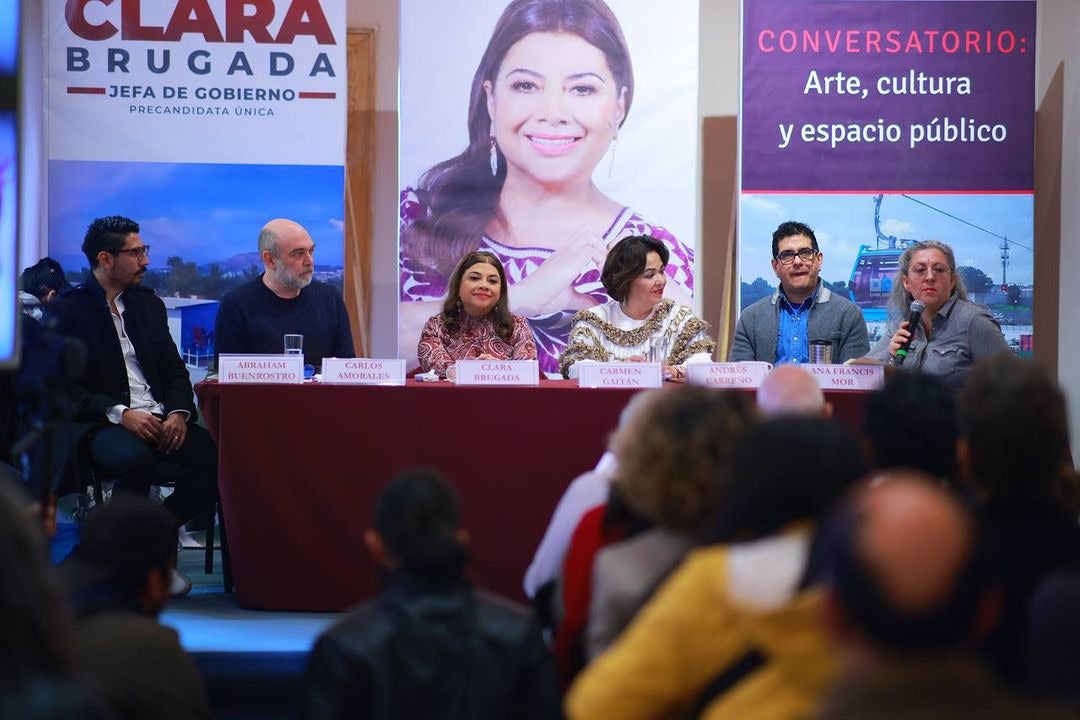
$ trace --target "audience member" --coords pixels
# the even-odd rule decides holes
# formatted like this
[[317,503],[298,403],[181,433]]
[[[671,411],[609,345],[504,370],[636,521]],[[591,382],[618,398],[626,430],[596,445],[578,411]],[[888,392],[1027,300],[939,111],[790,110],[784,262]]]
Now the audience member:
[[934,485],[934,478],[911,470],[893,470],[877,475],[874,483],[861,489],[828,523],[824,532],[823,555],[829,590],[827,606],[830,630],[840,650],[840,677],[823,703],[819,718],[831,720],[974,717],[999,719],[1043,717],[1032,708],[1023,706],[996,687],[993,679],[979,663],[972,648],[994,622],[998,606],[990,589],[985,559],[980,548],[975,521],[955,496]]
[[376,499],[374,527],[365,533],[365,542],[386,575],[379,595],[326,631],[317,641],[307,669],[308,718],[545,718],[558,716],[558,702],[550,657],[531,612],[508,601],[470,588],[464,577],[467,533],[460,527],[457,496],[436,472],[415,470],[401,474]]
[[[101,477],[114,480],[114,490],[146,495],[151,485],[172,486],[176,489],[165,501],[178,527],[211,507],[216,497],[217,449],[209,433],[195,423],[196,413],[189,373],[170,335],[164,303],[150,289],[140,286],[149,263],[149,248],[140,237],[138,224],[128,218],[113,216],[94,219],[86,231],[82,247],[92,269],[84,283],[63,293],[51,306],[64,333],[83,342],[87,349],[85,365],[70,384],[74,421],[80,424],[71,436],[89,444],[92,466]],[[190,589],[190,581],[174,572],[173,592],[180,595]]]
[[1066,501],[1066,479],[1071,468],[1065,397],[1050,374],[1041,366],[1004,353],[976,364],[959,399],[959,426],[958,460],[961,472],[975,492],[987,536],[992,566],[1006,594],[1002,621],[981,649],[988,661],[1009,683],[1024,684],[1024,619],[1032,593],[1050,571],[1080,567],[1080,534],[1074,509]]
[[54,720],[110,717],[108,711],[72,682],[71,672],[69,615],[61,600],[61,593],[51,573],[42,531],[31,519],[30,501],[16,484],[0,477],[0,618],[0,702],[0,720]]
[[1074,711],[1080,710],[1080,612],[1080,572],[1072,569],[1053,572],[1044,577],[1034,592],[1026,612],[1026,655],[1028,684],[1031,690],[1046,698],[1070,705]]
[[693,551],[646,605],[616,643],[581,674],[567,697],[566,709],[570,718],[662,718],[683,716],[784,719],[806,717],[833,677],[833,658],[821,625],[822,595],[811,583],[808,561],[815,519],[866,470],[856,442],[841,426],[822,420],[781,418],[747,429],[734,454],[730,477],[720,496],[717,535],[720,545]]
[[474,251],[461,260],[450,279],[447,295],[440,312],[428,319],[423,328],[417,349],[417,357],[422,372],[432,372],[453,379],[455,375],[455,363],[459,360],[536,360],[537,351],[532,332],[524,318],[510,313],[507,281],[503,265],[495,254],[487,251]]
[[846,298],[825,287],[819,276],[825,255],[820,251],[815,234],[808,226],[799,222],[789,221],[781,224],[772,235],[772,267],[781,285],[771,296],[763,298],[743,309],[738,320],[729,357],[729,361],[760,361],[778,364],[809,362],[809,342],[826,341],[832,343],[832,361],[838,363],[864,356],[869,349],[866,323],[859,308]]
[[[543,587],[552,585],[558,577],[573,533],[585,513],[606,503],[616,467],[615,455],[610,449],[601,456],[595,468],[582,474],[572,481],[560,499],[525,576],[523,585],[527,596],[535,599]],[[627,425],[644,406],[650,396],[650,392],[639,392],[633,396],[620,413],[618,429]]]
[[41,320],[43,315],[43,306],[55,299],[61,291],[70,287],[70,283],[66,280],[63,269],[57,261],[49,257],[45,257],[35,264],[24,269],[21,275],[19,298],[24,314],[35,320]]
[[144,718],[167,719],[207,718],[211,717],[204,682],[191,658],[182,650],[176,630],[159,625],[157,619],[169,595],[170,562],[176,547],[174,516],[146,498],[123,494],[91,512],[82,527],[80,544],[61,568],[69,584],[78,617],[74,633],[76,671],[86,687],[111,706],[120,718],[135,720]]
[[768,417],[797,416],[828,418],[832,416],[832,404],[826,401],[824,393],[815,378],[807,371],[796,364],[780,365],[770,371],[757,390],[756,397],[757,405],[762,414]]
[[303,334],[303,352],[306,364],[319,367],[324,357],[352,358],[355,353],[349,320],[340,292],[330,285],[314,280],[314,242],[306,229],[292,220],[276,219],[265,224],[258,235],[258,250],[265,270],[261,275],[224,296],[219,306],[215,329],[215,356],[225,353],[280,354],[284,351],[284,334]]
[[592,659],[609,647],[655,590],[678,565],[688,550],[704,541],[714,519],[733,450],[743,431],[754,421],[754,409],[746,394],[688,386],[678,391],[655,391],[633,420],[617,431],[611,445],[618,461],[614,482],[620,497],[639,516],[652,524],[649,529],[599,550],[593,566],[591,600],[586,631],[586,655]]
[[869,460],[876,469],[906,467],[919,470],[941,480],[955,479],[957,429],[956,406],[954,396],[937,377],[921,373],[893,373],[887,379],[883,389],[869,395],[864,405],[863,434]]

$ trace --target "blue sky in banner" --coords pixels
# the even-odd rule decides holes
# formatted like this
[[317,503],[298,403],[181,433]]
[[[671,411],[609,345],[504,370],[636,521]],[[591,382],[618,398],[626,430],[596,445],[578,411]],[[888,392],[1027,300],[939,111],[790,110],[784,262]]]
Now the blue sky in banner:
[[86,226],[94,217],[111,214],[125,215],[140,223],[143,240],[153,246],[150,269],[164,268],[170,256],[178,256],[204,269],[211,263],[224,263],[257,250],[257,232],[266,221],[278,217],[291,218],[308,228],[316,244],[316,265],[323,271],[343,268],[343,167],[335,166],[151,163],[128,163],[54,160],[49,163],[49,250],[69,271],[87,267],[79,248]]
[[[1008,277],[1010,284],[1031,285],[1033,273],[1033,201],[1032,195],[930,194],[905,196],[885,194],[881,208],[882,231],[888,235],[919,240],[936,239],[948,244],[955,250],[958,264],[976,266],[998,283],[1001,279],[1000,236],[1007,235],[1011,243]],[[771,235],[780,223],[790,219],[804,222],[814,230],[825,258],[821,276],[830,282],[849,281],[860,245],[875,246],[874,195],[784,194],[742,195],[741,218],[740,274],[742,282],[751,282],[759,276],[775,286],[776,279],[770,265]]]

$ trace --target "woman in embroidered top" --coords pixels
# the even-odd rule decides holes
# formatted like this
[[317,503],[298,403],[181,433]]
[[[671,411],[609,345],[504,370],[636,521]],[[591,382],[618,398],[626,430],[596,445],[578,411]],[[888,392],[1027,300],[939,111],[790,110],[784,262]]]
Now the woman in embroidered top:
[[455,361],[463,359],[498,360],[530,360],[538,357],[531,332],[523,319],[510,313],[505,272],[499,259],[490,252],[478,251],[465,256],[450,279],[450,288],[440,313],[428,319],[423,328],[417,350],[420,367],[425,372],[434,371],[453,380]]
[[559,360],[563,377],[577,377],[577,361],[661,361],[665,377],[675,380],[685,379],[685,362],[709,362],[716,344],[708,335],[708,324],[695,316],[689,308],[664,297],[667,280],[665,270],[669,257],[667,247],[657,239],[647,236],[632,236],[620,240],[607,255],[600,279],[612,300],[605,304],[580,311],[574,316],[567,348]]
[[475,249],[490,249],[506,265],[510,283],[515,285],[513,311],[527,318],[539,346],[540,370],[556,372],[573,313],[609,300],[598,280],[607,249],[623,236],[647,233],[663,242],[672,258],[665,270],[676,283],[668,292],[681,302],[690,302],[693,282],[693,253],[663,228],[649,224],[629,208],[603,194],[593,182],[593,171],[614,143],[633,101],[634,83],[629,53],[620,25],[603,0],[513,0],[500,17],[472,81],[468,117],[469,145],[463,153],[426,171],[416,189],[406,188],[401,195],[401,286],[400,339],[404,348],[445,290],[447,274],[455,259]]

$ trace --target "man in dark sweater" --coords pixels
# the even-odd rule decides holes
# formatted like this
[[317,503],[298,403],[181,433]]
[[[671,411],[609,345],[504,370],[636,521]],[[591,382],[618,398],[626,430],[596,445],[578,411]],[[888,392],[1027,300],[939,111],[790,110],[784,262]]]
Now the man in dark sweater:
[[324,357],[355,357],[348,315],[340,294],[328,284],[313,282],[315,245],[310,235],[301,225],[286,219],[274,219],[260,230],[258,245],[264,268],[262,275],[227,294],[221,301],[216,322],[216,353],[279,354],[283,352],[284,334],[302,334],[305,364],[320,366]]

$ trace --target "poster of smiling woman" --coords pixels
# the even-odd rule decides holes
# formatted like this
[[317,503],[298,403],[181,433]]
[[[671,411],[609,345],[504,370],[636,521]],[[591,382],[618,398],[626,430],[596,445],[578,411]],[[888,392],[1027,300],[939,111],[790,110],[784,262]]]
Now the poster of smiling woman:
[[462,257],[479,248],[493,252],[505,267],[511,312],[526,318],[536,340],[541,370],[556,373],[574,312],[609,300],[599,278],[608,249],[625,236],[647,233],[669,247],[667,297],[692,305],[696,227],[698,2],[691,0],[658,3],[640,0],[474,0],[464,15],[460,5],[439,0],[410,0],[401,4],[400,287],[399,340],[400,354],[415,363],[420,330],[427,319],[441,310],[453,269]]

